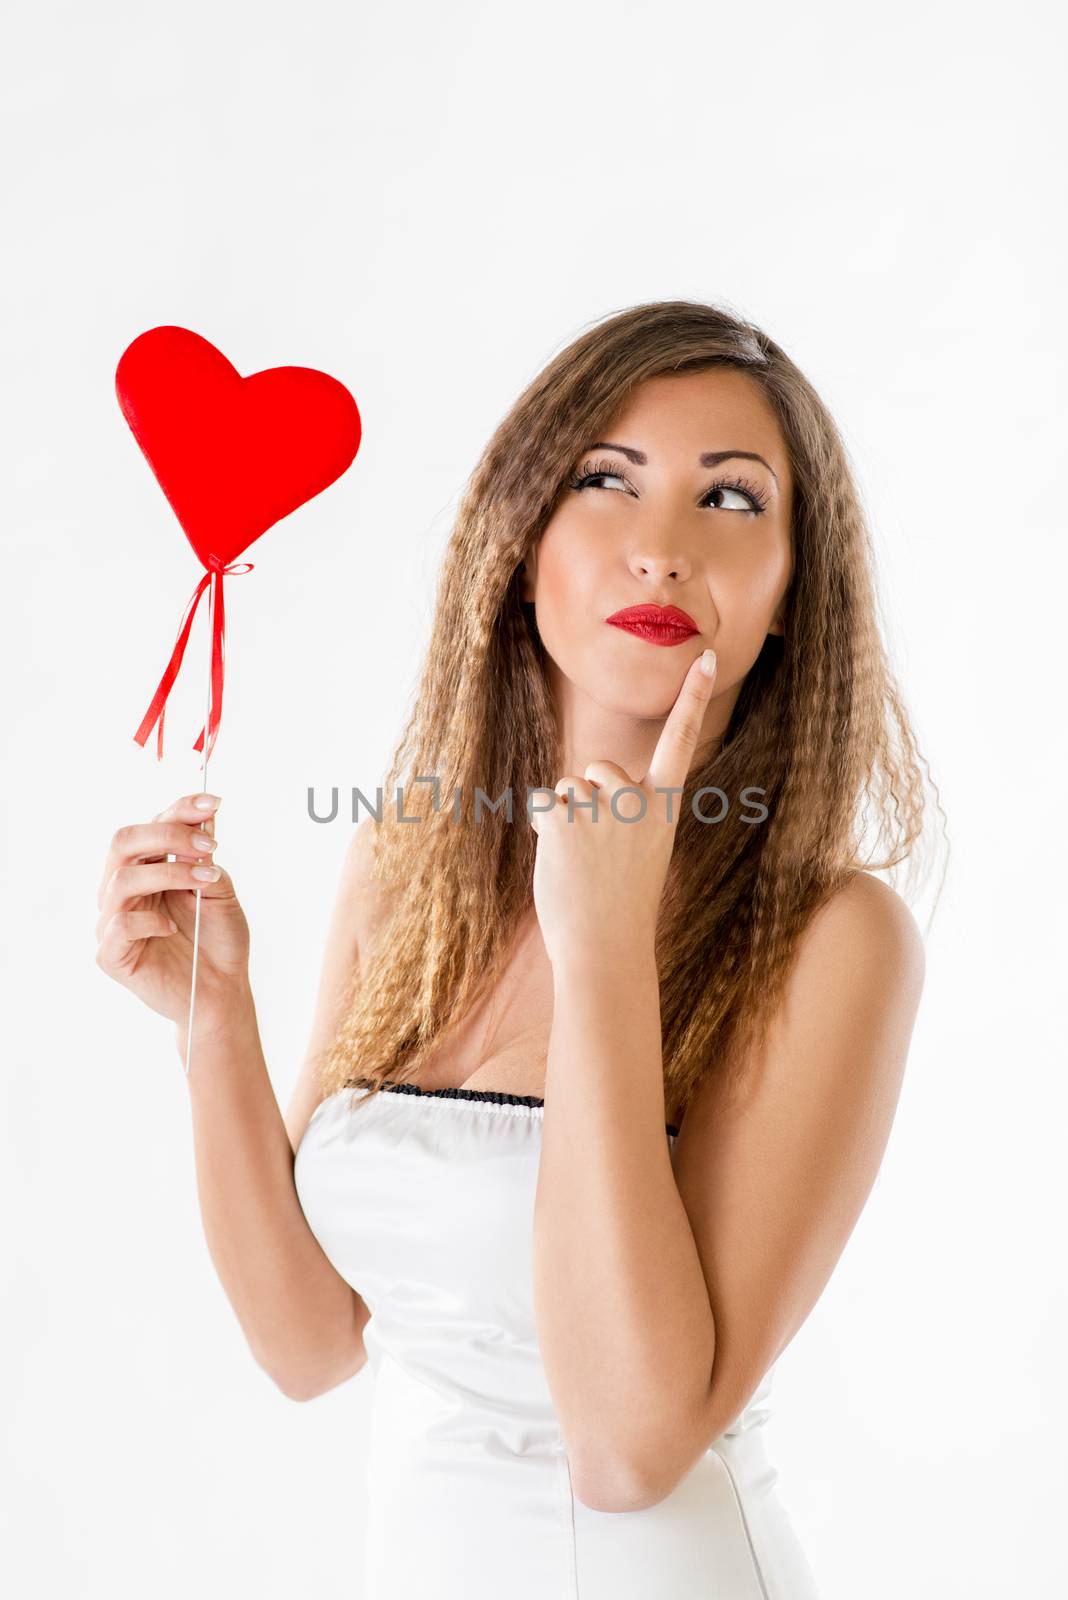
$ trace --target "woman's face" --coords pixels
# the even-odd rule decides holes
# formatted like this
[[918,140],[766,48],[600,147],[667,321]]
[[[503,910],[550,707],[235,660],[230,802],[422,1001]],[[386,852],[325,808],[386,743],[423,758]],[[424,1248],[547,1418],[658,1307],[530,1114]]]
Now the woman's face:
[[[538,631],[551,662],[557,694],[591,700],[606,713],[645,719],[664,718],[670,710],[692,659],[710,645],[717,653],[717,676],[702,735],[723,733],[742,682],[770,633],[783,633],[782,608],[792,571],[791,516],[792,485],[786,448],[773,412],[756,383],[736,368],[715,368],[687,374],[659,376],[640,385],[616,419],[574,460],[575,480],[601,466],[582,488],[569,487],[522,567],[521,596],[534,602]],[[688,613],[699,630],[679,643],[660,646],[605,621],[622,608],[641,604],[672,605]],[[712,453],[721,459],[701,464]]]

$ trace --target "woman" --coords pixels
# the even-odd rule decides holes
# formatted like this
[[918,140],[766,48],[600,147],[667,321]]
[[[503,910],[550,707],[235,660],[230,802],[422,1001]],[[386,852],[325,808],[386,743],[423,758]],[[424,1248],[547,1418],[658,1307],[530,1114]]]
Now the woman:
[[247,973],[248,929],[227,873],[198,863],[216,847],[198,795],[115,834],[100,887],[100,965],[175,1023],[184,1058],[195,884],[205,875],[191,1092],[199,1191],[209,1249],[257,1361],[295,1399],[320,1394],[373,1365],[364,1600],[410,1597],[790,1597],[816,1593],[762,1443],[772,1368],[822,1293],[871,1189],[889,1134],[923,981],[923,942],[903,898],[868,869],[915,863],[923,835],[925,775],[879,639],[867,532],[841,440],[818,396],[782,350],[758,329],[712,305],[670,301],[637,306],[596,325],[549,363],[496,430],[470,482],[444,562],[433,632],[417,700],[384,784],[385,805],[355,829],[331,926],[311,1044],[284,1122],[266,1072]]

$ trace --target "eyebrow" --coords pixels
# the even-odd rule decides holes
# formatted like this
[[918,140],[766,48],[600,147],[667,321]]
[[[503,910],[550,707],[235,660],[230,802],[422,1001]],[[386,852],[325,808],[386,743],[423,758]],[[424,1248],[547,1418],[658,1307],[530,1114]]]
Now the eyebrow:
[[[778,477],[774,470],[764,457],[754,452],[737,449],[701,453],[697,459],[700,466],[713,467],[728,459],[739,458],[755,460],[761,462],[767,469],[778,484]],[[625,455],[632,463],[645,466],[648,460],[645,453],[632,447],[606,442],[597,442],[590,445],[588,449],[607,449],[617,451]]]

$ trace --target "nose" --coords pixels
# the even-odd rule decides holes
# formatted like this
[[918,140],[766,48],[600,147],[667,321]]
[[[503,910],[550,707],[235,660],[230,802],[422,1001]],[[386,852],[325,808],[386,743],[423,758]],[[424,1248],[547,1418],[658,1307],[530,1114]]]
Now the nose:
[[628,563],[631,571],[638,577],[659,581],[669,578],[679,582],[686,582],[692,574],[692,568],[689,559],[677,551],[661,555],[651,552],[647,545],[631,553]]

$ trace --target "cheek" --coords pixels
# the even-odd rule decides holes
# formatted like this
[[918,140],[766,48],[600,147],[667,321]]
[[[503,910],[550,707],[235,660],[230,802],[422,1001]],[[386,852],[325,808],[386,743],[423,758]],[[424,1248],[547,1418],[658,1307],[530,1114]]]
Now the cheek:
[[537,603],[547,625],[551,627],[554,621],[589,615],[592,607],[595,615],[599,597],[606,591],[596,542],[584,537],[579,528],[569,528],[562,522],[547,528],[539,545],[537,568]]
[[612,582],[604,567],[603,553],[597,550],[574,529],[565,538],[545,539],[539,550],[536,587],[536,610],[539,635],[546,652],[567,678],[585,681],[592,672],[599,671],[603,644],[600,638],[601,620],[612,608]]
[[718,683],[724,687],[741,682],[761,652],[790,578],[791,562],[789,550],[777,542],[762,549],[741,547],[717,563],[707,575],[710,595],[717,618],[717,629],[714,641],[719,659]]
[[788,584],[791,570],[790,550],[777,540],[762,547],[756,545],[740,546],[710,574],[710,587],[720,607],[724,623],[744,631],[751,629],[762,631],[773,615]]

